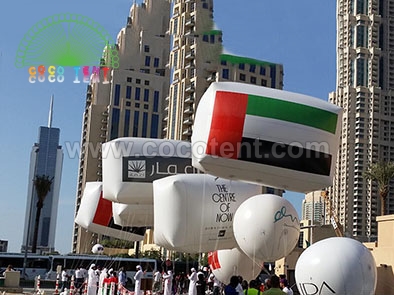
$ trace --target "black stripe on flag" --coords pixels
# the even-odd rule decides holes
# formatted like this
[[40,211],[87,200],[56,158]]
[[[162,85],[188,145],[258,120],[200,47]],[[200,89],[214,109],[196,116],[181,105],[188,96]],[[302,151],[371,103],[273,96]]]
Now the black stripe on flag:
[[290,145],[253,138],[249,138],[243,137],[241,147],[239,152],[238,159],[244,161],[251,162],[298,171],[328,176],[330,173],[330,168],[332,159],[332,155],[326,153],[303,148],[302,147]]

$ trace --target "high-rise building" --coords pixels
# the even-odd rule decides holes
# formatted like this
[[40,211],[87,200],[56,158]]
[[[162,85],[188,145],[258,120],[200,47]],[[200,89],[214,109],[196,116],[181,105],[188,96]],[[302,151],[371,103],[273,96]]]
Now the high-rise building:
[[[336,91],[330,94],[329,101],[343,107],[343,116],[341,140],[333,186],[330,190],[330,198],[346,233],[360,240],[374,239],[377,233],[376,216],[379,211],[380,204],[376,185],[362,176],[372,162],[394,160],[394,102],[393,98],[394,80],[394,28],[394,0],[337,0],[337,80]],[[392,187],[387,202],[388,213],[394,213],[394,191]]]
[[[190,141],[195,112],[200,98],[212,81],[236,81],[281,89],[283,85],[283,66],[250,58],[224,54],[222,48],[222,32],[216,29],[213,22],[213,0],[200,1],[192,0],[145,0],[141,5],[133,4],[125,27],[118,34],[116,48],[107,46],[104,55],[105,59],[110,59],[108,50],[118,50],[119,60],[119,68],[111,71],[108,78],[109,83],[89,83],[82,129],[82,145],[79,170],[76,205],[76,212],[78,212],[86,181],[101,181],[101,143],[123,136],[165,138]],[[90,252],[92,245],[98,242],[95,234],[87,231],[74,224],[72,252],[85,253]],[[281,190],[265,187],[263,192],[281,194]],[[149,232],[144,243],[153,244],[152,236]]]
[[307,194],[302,202],[302,220],[309,220],[313,221],[314,224],[323,224],[324,222],[325,206],[325,201],[321,194],[321,191],[315,191]]
[[[169,84],[169,72],[167,67],[170,47],[170,38],[168,32],[168,28],[170,16],[170,0],[146,0],[142,3],[132,5],[125,27],[121,29],[117,37],[116,46],[106,46],[105,53],[109,50],[116,50],[119,57],[119,67],[108,72],[107,83],[97,82],[92,81],[88,87],[85,110],[83,118],[81,141],[81,151],[79,169],[75,215],[78,211],[86,182],[102,180],[101,144],[119,137],[135,137],[162,138],[164,101],[168,94]],[[89,253],[92,247],[97,241],[96,235],[83,229],[78,225],[74,224],[72,251],[78,253]],[[110,54],[104,54],[106,59]]]
[[200,1],[188,0],[174,0],[170,28],[173,39],[170,57],[171,79],[170,92],[167,98],[168,107],[166,108],[168,115],[165,119],[167,124],[163,130],[167,133],[165,138],[190,141],[191,137],[195,111],[203,94],[213,81],[229,81],[246,83],[282,89],[283,85],[283,65],[233,55],[223,54],[222,41],[222,31],[216,29],[213,19],[213,0]]
[[35,221],[37,209],[36,204],[38,199],[33,181],[38,176],[48,176],[52,181],[51,189],[48,193],[44,201],[44,205],[41,211],[37,243],[37,253],[52,252],[55,250],[55,237],[61,176],[62,171],[63,153],[62,148],[59,144],[60,129],[52,127],[53,98],[52,96],[50,107],[48,123],[47,127],[40,126],[39,131],[38,142],[33,145],[30,158],[30,162],[25,220],[23,239],[23,244],[20,250],[25,251],[26,241],[28,252],[32,247],[33,237]]

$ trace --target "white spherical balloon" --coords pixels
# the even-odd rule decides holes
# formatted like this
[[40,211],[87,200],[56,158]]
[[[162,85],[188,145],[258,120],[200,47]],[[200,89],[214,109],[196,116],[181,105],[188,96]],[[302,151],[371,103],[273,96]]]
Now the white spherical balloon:
[[347,238],[334,237],[322,240],[310,246],[302,253],[297,262],[295,272],[295,277],[298,289],[302,295],[307,294],[332,294],[351,295],[356,294],[371,295],[375,294],[377,275],[376,265],[373,257],[370,251],[361,243],[353,239]]
[[92,248],[92,253],[97,254],[102,254],[104,251],[104,247],[100,244],[95,244]]
[[294,248],[298,242],[300,227],[298,214],[292,204],[287,200],[276,195],[268,194],[262,194],[250,198],[243,202],[237,210],[235,214],[233,227],[234,235],[239,246],[242,251],[251,258],[258,263],[275,261],[289,254]]
[[260,266],[254,262],[240,250],[236,248],[231,249],[219,250],[212,252],[210,252],[208,256],[208,262],[213,273],[218,280],[223,283],[228,284],[230,281],[231,276],[235,275],[237,276],[239,275],[243,277],[243,279],[249,281],[256,278],[259,274],[261,270]]

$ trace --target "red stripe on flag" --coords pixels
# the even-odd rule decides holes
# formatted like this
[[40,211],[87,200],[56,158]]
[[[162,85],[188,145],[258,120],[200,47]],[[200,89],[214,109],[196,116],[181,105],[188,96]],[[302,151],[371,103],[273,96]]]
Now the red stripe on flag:
[[108,226],[110,221],[112,217],[112,202],[108,200],[104,199],[102,195],[103,193],[101,192],[98,204],[96,210],[93,220],[93,223],[105,226]]
[[239,145],[242,139],[243,130],[246,113],[248,98],[247,94],[223,91],[217,91],[212,117],[211,127],[208,139],[206,152],[207,154],[226,158],[237,159],[239,152]]
[[209,252],[208,255],[208,263],[210,266],[212,270],[218,269],[222,267],[221,266],[218,257],[218,251],[213,251],[215,252]]

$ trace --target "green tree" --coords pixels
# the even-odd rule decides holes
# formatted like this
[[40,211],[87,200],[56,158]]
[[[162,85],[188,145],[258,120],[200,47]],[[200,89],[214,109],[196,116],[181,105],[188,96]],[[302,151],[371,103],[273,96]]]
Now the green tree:
[[50,180],[49,176],[45,175],[42,175],[38,176],[38,174],[34,180],[34,185],[36,192],[38,200],[36,205],[37,209],[35,219],[34,231],[33,238],[32,249],[32,253],[36,253],[38,234],[40,217],[42,208],[43,208],[45,198],[51,190],[51,186],[53,181],[53,176]]
[[381,215],[385,215],[387,210],[386,205],[386,201],[389,191],[389,185],[390,181],[394,178],[394,163],[390,162],[378,162],[380,163],[375,163],[370,166],[368,170],[364,172],[364,177],[371,180],[376,182],[378,186],[378,189],[381,202]]

